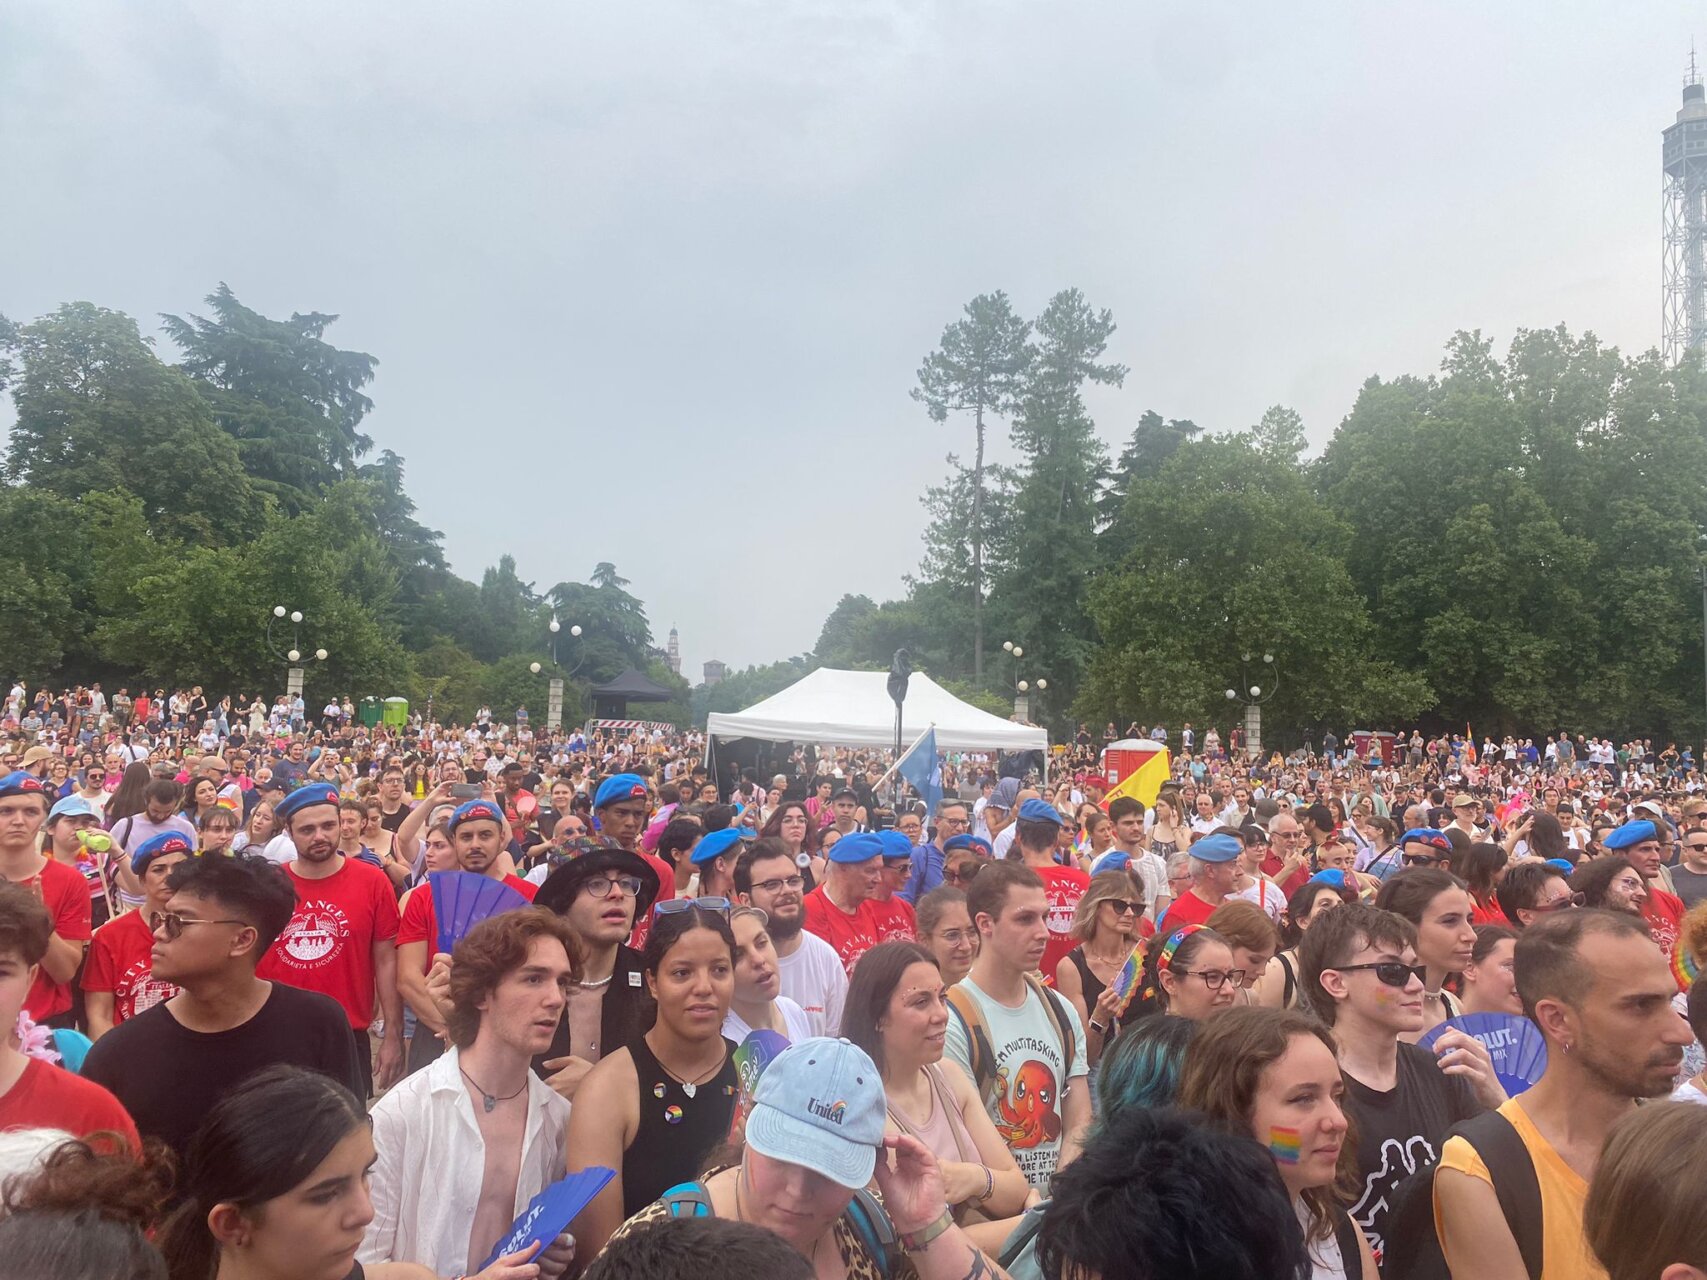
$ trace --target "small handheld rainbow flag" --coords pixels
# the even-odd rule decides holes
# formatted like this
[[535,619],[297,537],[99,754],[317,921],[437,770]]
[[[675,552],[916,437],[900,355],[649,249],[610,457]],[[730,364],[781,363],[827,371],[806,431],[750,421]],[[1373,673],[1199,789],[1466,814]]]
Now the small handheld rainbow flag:
[[770,1062],[789,1046],[788,1038],[768,1028],[751,1031],[732,1056],[737,1071],[738,1093],[732,1115],[730,1141],[737,1143],[743,1141],[745,1121],[752,1107],[753,1099],[759,1079]]
[[1271,1125],[1268,1146],[1277,1163],[1292,1165],[1298,1164],[1301,1158],[1301,1131],[1295,1128]]
[[1137,989],[1139,976],[1142,968],[1143,956],[1142,944],[1135,947],[1112,982],[1119,1001],[1114,1015],[1117,1020],[1125,1014]]

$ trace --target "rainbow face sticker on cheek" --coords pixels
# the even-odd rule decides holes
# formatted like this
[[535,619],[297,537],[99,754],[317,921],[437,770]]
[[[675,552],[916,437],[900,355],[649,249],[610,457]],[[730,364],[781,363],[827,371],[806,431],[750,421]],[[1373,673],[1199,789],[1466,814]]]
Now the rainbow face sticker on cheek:
[[1295,1165],[1299,1163],[1301,1156],[1301,1133],[1299,1129],[1282,1126],[1270,1126],[1268,1145],[1270,1152],[1278,1164]]

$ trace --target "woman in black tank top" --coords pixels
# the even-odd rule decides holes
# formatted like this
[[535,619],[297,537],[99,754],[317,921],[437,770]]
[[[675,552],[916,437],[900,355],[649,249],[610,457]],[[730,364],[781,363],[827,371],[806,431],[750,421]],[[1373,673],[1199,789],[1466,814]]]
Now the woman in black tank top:
[[570,1172],[595,1166],[617,1169],[618,1175],[571,1226],[581,1258],[594,1256],[625,1219],[657,1199],[667,1188],[697,1178],[709,1156],[729,1138],[737,1081],[732,1045],[720,1030],[733,995],[735,942],[727,918],[728,910],[721,899],[677,899],[659,904],[642,956],[646,982],[657,1003],[656,1023],[642,1037],[602,1058],[578,1088],[566,1141]]
[[1060,961],[1053,976],[1057,989],[1073,1004],[1086,1030],[1089,1060],[1094,1065],[1126,1019],[1136,1014],[1131,1004],[1116,1014],[1115,996],[1102,999],[1110,984],[1116,980],[1137,944],[1138,923],[1146,906],[1140,882],[1129,870],[1105,871],[1093,877],[1077,905],[1071,932],[1080,943]]

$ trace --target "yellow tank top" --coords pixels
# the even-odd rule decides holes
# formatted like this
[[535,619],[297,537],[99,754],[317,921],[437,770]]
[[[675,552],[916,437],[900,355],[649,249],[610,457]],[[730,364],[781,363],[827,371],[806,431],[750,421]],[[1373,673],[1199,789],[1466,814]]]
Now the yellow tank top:
[[[1590,1249],[1582,1228],[1588,1182],[1572,1169],[1538,1131],[1516,1099],[1509,1100],[1498,1109],[1517,1131],[1534,1165],[1539,1186],[1543,1216],[1543,1280],[1607,1280],[1607,1274]],[[1439,1165],[1492,1184],[1492,1179],[1479,1154],[1462,1138],[1452,1137],[1445,1143]],[[1437,1233],[1439,1229],[1438,1199],[1435,1208]]]

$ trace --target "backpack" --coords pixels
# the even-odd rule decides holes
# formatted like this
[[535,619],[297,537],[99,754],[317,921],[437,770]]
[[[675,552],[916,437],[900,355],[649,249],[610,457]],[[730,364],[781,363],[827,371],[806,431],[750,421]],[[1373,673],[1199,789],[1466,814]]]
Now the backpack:
[[[869,1190],[863,1188],[855,1192],[843,1216],[848,1219],[869,1256],[874,1260],[881,1280],[889,1280],[899,1272],[903,1256],[893,1224],[877,1199]],[[686,1182],[667,1189],[661,1198],[672,1218],[714,1216],[709,1197],[703,1182]]]
[[[947,990],[947,1002],[966,1032],[972,1077],[981,1096],[987,1095],[989,1086],[995,1075],[994,1055],[987,1022],[972,992],[957,984]],[[1042,1001],[1063,1047],[1063,1088],[1073,1072],[1075,1043],[1072,1012],[1063,999],[1033,974],[1025,974],[1025,980],[1028,986]]]
[[[1455,1125],[1447,1135],[1464,1138],[1479,1155],[1491,1176],[1500,1209],[1517,1243],[1530,1280],[1540,1280],[1543,1266],[1543,1228],[1541,1191],[1532,1159],[1514,1125],[1496,1111],[1488,1111]],[[1433,1188],[1438,1163],[1407,1178],[1395,1196],[1382,1259],[1384,1280],[1452,1280],[1435,1227]]]

